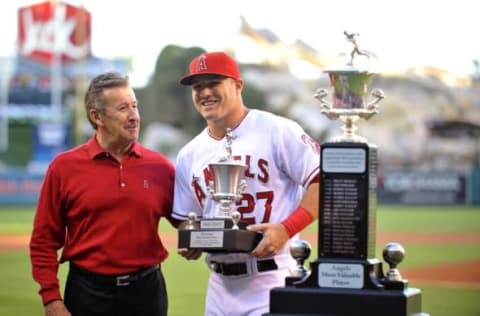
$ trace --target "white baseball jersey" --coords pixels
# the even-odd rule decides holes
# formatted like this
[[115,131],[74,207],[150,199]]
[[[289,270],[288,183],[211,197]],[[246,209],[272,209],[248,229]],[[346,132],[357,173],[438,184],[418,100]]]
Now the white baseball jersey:
[[[307,135],[300,125],[293,121],[270,113],[258,110],[250,110],[238,126],[232,128],[233,139],[231,148],[233,159],[239,160],[247,166],[242,177],[246,180],[246,188],[242,193],[242,197],[234,206],[242,215],[242,220],[251,224],[269,222],[278,223],[284,220],[297,208],[306,187],[319,174],[319,145]],[[208,165],[227,155],[225,138],[216,140],[206,128],[180,150],[177,157],[173,213],[174,219],[187,220],[188,212],[195,212],[199,218],[212,217],[215,211],[216,204],[208,190],[208,182],[213,179]],[[263,281],[257,276],[256,286],[265,289],[262,304],[264,309],[268,307],[268,291],[274,285],[283,285],[286,274],[285,270],[294,263],[288,251],[290,243],[287,243],[281,252],[274,257],[281,271],[273,271],[281,274],[273,285],[268,281]],[[207,263],[213,259],[218,262],[236,262],[255,259],[247,253],[236,253],[232,254],[207,254]],[[227,284],[220,282],[215,282],[211,279],[207,296],[207,305],[213,298],[209,298],[210,293],[215,293],[214,284]],[[224,301],[229,299],[225,296],[219,300],[219,305],[228,306]],[[242,308],[251,303],[240,298]],[[225,282],[241,282],[237,277]],[[240,300],[237,292],[231,299]],[[257,304],[257,299],[249,297],[250,301]],[[217,313],[231,314],[224,310]],[[266,276],[273,272],[262,272]],[[215,279],[223,276],[211,275]]]

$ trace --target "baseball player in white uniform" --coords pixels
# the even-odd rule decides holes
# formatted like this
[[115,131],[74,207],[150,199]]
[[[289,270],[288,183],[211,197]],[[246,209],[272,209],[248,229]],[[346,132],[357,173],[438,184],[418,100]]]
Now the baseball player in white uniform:
[[[261,315],[269,311],[269,296],[271,288],[285,285],[285,277],[290,275],[289,269],[296,265],[289,252],[289,243],[298,237],[298,233],[318,217],[319,201],[319,145],[294,121],[263,111],[247,108],[243,103],[241,92],[243,85],[236,62],[224,52],[203,53],[191,62],[188,74],[180,79],[181,84],[191,86],[193,103],[207,123],[207,127],[179,151],[177,155],[173,217],[184,221],[186,226],[188,213],[195,212],[198,218],[211,217],[215,204],[208,189],[209,163],[216,162],[225,155],[225,136],[227,128],[231,128],[233,137],[232,156],[246,165],[243,177],[247,182],[241,198],[234,206],[242,215],[241,220],[250,224],[246,229],[263,233],[262,240],[251,253],[207,253],[205,259],[211,271],[207,290],[205,316]],[[197,259],[202,256],[199,249],[178,249],[179,253],[187,259]]]

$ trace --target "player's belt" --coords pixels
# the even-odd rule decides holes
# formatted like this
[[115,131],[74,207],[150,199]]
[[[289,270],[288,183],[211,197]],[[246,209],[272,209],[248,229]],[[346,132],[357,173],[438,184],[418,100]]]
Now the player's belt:
[[109,286],[127,286],[131,283],[141,279],[145,277],[151,273],[160,269],[159,265],[156,265],[149,267],[130,273],[122,275],[111,275],[97,274],[90,271],[84,269],[70,262],[70,272],[76,274],[81,275],[91,280],[92,282],[99,283]]
[[[222,274],[227,276],[230,275],[240,275],[248,273],[247,264],[246,262],[234,263],[223,263],[214,261],[210,261],[210,268],[217,273]],[[266,260],[256,260],[257,271],[260,272],[269,271],[279,269],[274,259],[268,259]]]

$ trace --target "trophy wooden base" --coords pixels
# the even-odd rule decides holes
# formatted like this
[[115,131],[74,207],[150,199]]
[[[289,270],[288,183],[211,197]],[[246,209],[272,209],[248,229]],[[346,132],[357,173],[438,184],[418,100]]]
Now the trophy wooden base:
[[262,238],[262,234],[241,229],[180,229],[178,237],[178,248],[200,249],[206,252],[249,252],[254,249]]
[[352,289],[305,288],[287,287],[283,288],[273,288],[270,293],[270,312],[263,315],[294,316],[300,315],[351,316],[365,315],[374,316],[418,316],[423,315],[428,316],[428,314],[421,312],[421,290],[413,288],[408,288],[402,291],[394,290]]

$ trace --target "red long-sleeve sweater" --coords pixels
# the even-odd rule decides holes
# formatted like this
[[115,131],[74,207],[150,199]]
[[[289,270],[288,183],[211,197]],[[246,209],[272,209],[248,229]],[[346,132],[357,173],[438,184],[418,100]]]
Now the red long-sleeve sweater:
[[[40,294],[44,303],[61,298],[57,274],[59,262],[71,261],[84,268],[97,273],[106,274],[123,274],[160,263],[169,255],[158,236],[158,224],[161,216],[170,219],[173,198],[174,166],[166,157],[142,147],[139,143],[135,143],[130,153],[120,163],[114,159],[98,145],[94,136],[88,142],[57,156],[49,166],[42,187],[37,207],[30,244],[30,251],[33,278],[40,284]],[[59,261],[57,253],[63,247]]]

